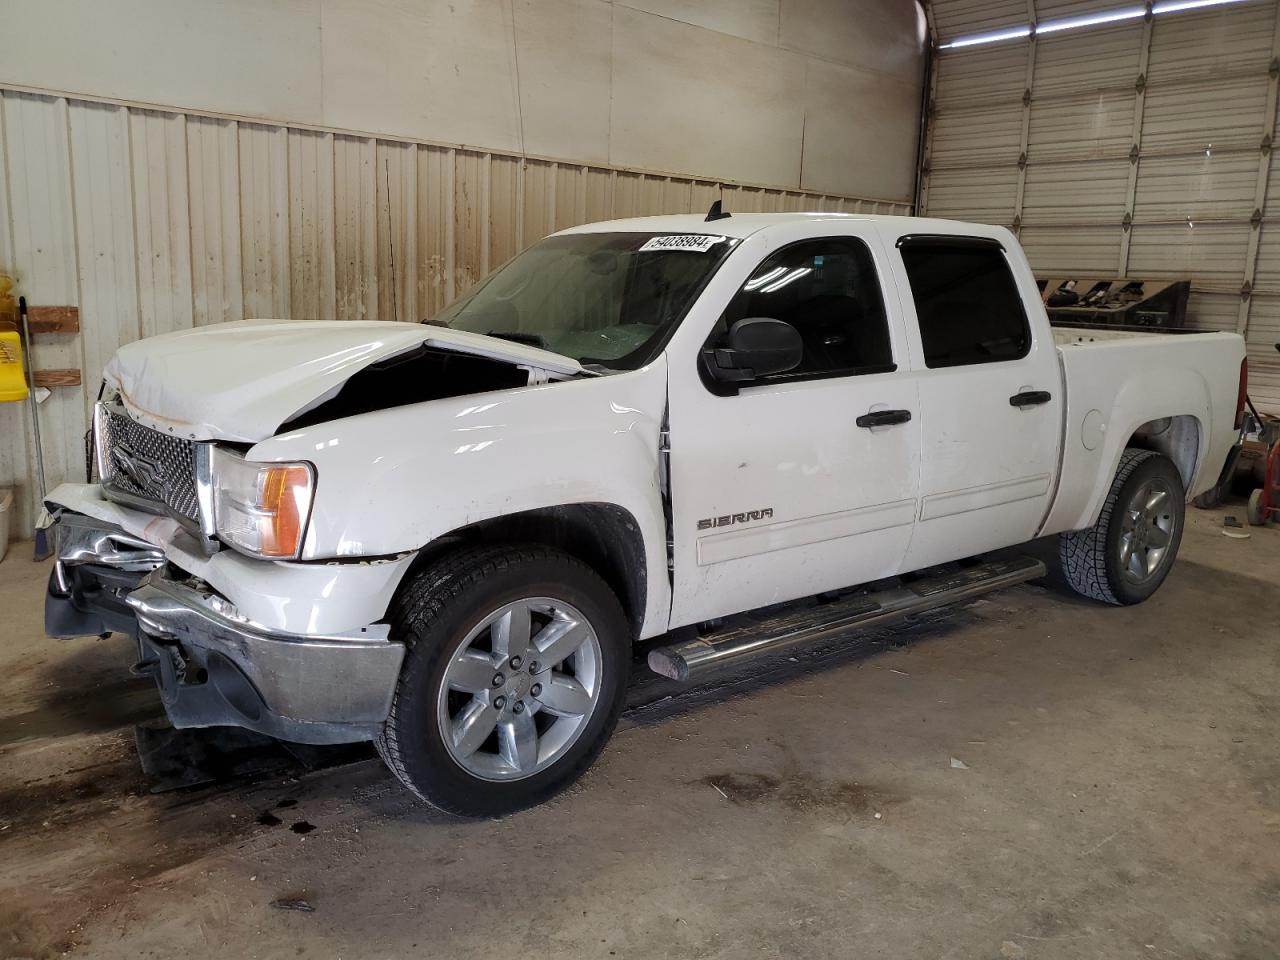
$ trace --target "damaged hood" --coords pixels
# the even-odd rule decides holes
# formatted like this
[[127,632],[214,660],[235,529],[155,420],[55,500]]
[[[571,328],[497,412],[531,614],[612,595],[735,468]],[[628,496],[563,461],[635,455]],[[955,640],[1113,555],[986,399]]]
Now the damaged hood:
[[500,339],[425,324],[383,321],[278,321],[248,320],[213,325],[154,337],[122,346],[105,368],[104,379],[115,389],[132,417],[156,429],[198,440],[218,439],[254,443],[274,435],[280,426],[336,393],[349,378],[367,365],[422,346],[479,356],[537,370],[557,379],[586,373],[577,361],[548,351]]

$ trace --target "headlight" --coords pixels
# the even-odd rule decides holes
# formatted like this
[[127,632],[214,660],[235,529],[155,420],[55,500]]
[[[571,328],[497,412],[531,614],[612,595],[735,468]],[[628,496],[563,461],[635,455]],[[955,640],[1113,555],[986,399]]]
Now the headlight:
[[260,463],[246,460],[234,452],[216,449],[213,462],[213,495],[215,528],[218,535],[227,543],[247,553],[264,558],[293,559],[300,554],[313,499],[315,484],[314,468],[307,462]]

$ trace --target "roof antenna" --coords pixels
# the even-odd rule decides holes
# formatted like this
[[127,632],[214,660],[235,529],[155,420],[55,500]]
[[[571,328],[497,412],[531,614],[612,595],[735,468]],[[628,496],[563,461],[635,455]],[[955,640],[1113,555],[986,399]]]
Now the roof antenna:
[[704,222],[712,222],[731,217],[730,213],[722,211],[722,201],[718,199],[712,203],[706,216]]

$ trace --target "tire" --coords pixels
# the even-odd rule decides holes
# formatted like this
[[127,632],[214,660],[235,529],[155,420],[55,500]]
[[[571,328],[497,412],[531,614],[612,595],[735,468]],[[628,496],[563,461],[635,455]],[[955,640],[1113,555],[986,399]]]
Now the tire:
[[[408,647],[387,721],[375,746],[388,767],[406,788],[435,808],[464,817],[495,817],[541,803],[571,785],[595,760],[614,729],[623,704],[631,658],[631,631],[617,598],[598,575],[577,559],[547,546],[468,547],[424,569],[403,589],[392,606],[391,633]],[[565,644],[580,643],[567,657],[540,664],[538,643],[552,627],[557,643],[544,656],[556,657]],[[523,647],[520,623],[528,623],[529,646]],[[527,654],[518,659],[507,654],[520,648]],[[479,742],[487,723],[493,729]]]
[[[1132,605],[1146,600],[1160,587],[1176,557],[1185,521],[1185,492],[1178,470],[1169,459],[1153,451],[1129,448],[1125,450],[1096,525],[1089,529],[1060,534],[1059,550],[1064,577],[1074,591],[1089,598],[1116,605]],[[1140,509],[1153,501],[1155,505],[1148,512]],[[1154,493],[1162,493],[1164,497],[1154,502]]]
[[1247,508],[1247,521],[1250,525],[1259,526],[1266,525],[1268,518],[1262,506],[1262,488],[1257,488],[1250,493]]

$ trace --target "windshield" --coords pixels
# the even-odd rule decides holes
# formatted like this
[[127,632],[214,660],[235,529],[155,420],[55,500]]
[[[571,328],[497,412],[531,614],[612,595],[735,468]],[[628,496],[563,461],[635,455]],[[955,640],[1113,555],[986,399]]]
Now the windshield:
[[736,241],[722,236],[639,232],[571,234],[546,238],[505,264],[430,322],[448,327],[534,345],[580,361],[620,369],[636,368],[652,359]]

